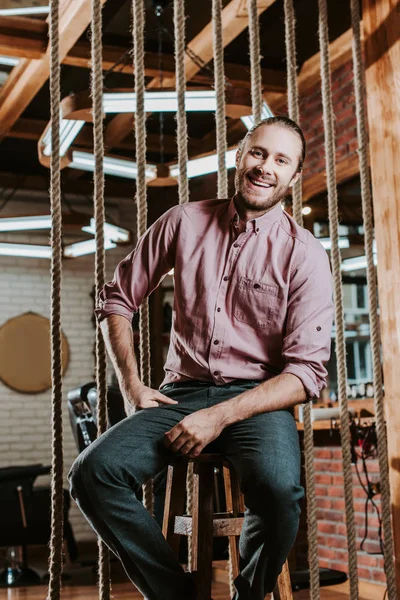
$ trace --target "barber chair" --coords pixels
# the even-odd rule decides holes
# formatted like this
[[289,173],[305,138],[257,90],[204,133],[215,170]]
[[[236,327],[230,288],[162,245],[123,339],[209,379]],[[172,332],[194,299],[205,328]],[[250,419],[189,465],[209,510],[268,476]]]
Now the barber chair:
[[[43,584],[42,579],[38,572],[28,566],[27,545],[48,545],[51,533],[51,491],[49,487],[34,487],[34,482],[38,476],[50,473],[52,467],[39,464],[0,468],[0,546],[7,547],[6,567],[0,574],[0,587],[14,587]],[[64,489],[64,535],[70,560],[75,560],[77,556],[77,548],[68,516],[70,504],[70,498],[68,492]]]

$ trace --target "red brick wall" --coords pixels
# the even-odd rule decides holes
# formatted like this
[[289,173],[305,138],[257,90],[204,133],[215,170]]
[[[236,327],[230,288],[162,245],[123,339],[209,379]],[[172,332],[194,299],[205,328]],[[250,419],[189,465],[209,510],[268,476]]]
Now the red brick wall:
[[[332,79],[333,104],[335,116],[336,150],[336,156],[337,162],[344,160],[355,154],[358,146],[357,139],[355,105],[354,95],[352,62],[350,61],[332,73]],[[325,170],[324,137],[321,91],[318,85],[315,89],[309,90],[300,99],[300,114],[301,124],[307,143],[307,156],[303,176],[305,181],[312,176]]]
[[[342,462],[340,448],[332,447],[315,448],[316,487],[320,566],[348,572],[345,515]],[[386,581],[383,570],[383,559],[381,555],[371,555],[367,553],[380,551],[378,531],[379,522],[375,511],[369,502],[368,521],[368,536],[364,544],[364,551],[358,550],[358,570],[360,579],[378,583]],[[357,547],[359,548],[364,535],[365,505],[366,495],[359,482],[353,464],[353,492],[356,525],[357,529]],[[369,477],[372,482],[379,482],[379,473],[377,459],[367,459]],[[362,472],[361,461],[358,461],[358,468],[361,474],[361,478],[365,486],[365,478]],[[380,509],[380,496],[378,495],[373,498]]]

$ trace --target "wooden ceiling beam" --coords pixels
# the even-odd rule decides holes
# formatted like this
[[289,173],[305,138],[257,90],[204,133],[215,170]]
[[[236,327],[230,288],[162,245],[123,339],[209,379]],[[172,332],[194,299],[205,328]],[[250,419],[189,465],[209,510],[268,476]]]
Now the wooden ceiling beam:
[[[39,60],[22,59],[18,65],[13,69],[0,92],[0,140],[11,128],[49,77],[49,71],[50,55],[48,47],[45,55]],[[59,26],[60,38],[60,60],[63,60],[85,30],[91,21],[91,0],[60,0],[60,22]],[[100,0],[104,4],[106,0]]]
[[41,59],[46,51],[48,39],[48,23],[37,19],[13,16],[12,17],[0,16],[0,55],[11,56],[20,58]]

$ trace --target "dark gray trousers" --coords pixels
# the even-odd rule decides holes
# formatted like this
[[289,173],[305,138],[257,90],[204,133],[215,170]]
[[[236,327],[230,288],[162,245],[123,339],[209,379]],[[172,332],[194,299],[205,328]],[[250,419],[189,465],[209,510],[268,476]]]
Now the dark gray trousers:
[[[161,392],[177,400],[179,404],[141,410],[111,428],[79,455],[70,471],[71,493],[94,530],[121,561],[130,579],[148,600],[190,600],[192,593],[192,582],[174,556],[163,536],[158,524],[149,514],[136,496],[144,482],[163,470],[175,453],[164,446],[164,434],[187,415],[230,399],[255,386],[260,382],[238,380],[229,384],[218,386],[196,381],[164,386]],[[300,485],[300,456],[298,434],[293,417],[288,411],[282,410],[258,415],[227,427],[215,441],[205,448],[203,452],[220,452],[231,462],[236,470],[244,497],[246,509],[244,525],[240,539],[240,574],[235,581],[237,592],[234,600],[263,600],[267,592],[271,592],[296,536],[300,512],[299,501],[303,496],[303,489]]]

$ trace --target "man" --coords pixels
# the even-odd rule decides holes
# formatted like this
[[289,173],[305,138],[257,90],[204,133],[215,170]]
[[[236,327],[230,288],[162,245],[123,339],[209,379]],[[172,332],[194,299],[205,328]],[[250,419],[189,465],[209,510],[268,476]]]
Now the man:
[[[245,499],[246,515],[240,542],[240,574],[236,581],[236,600],[261,600],[271,592],[296,536],[303,490],[300,484],[300,457],[297,429],[290,409],[296,404],[320,395],[327,374],[324,364],[329,358],[333,314],[332,281],[328,258],[321,244],[281,209],[281,200],[300,176],[305,155],[305,140],[297,124],[283,116],[266,119],[247,133],[237,152],[234,199],[197,202],[174,207],[157,220],[139,241],[135,250],[117,266],[113,282],[105,285],[97,312],[129,416],[102,436],[78,458],[72,469],[72,493],[92,526],[123,563],[130,578],[148,600],[185,600],[192,597],[192,583],[172,554],[158,526],[132,492],[138,492],[142,484],[164,468],[170,458],[178,453],[194,457],[203,450],[221,452],[235,467]],[[175,283],[174,317],[165,378],[159,391],[144,386],[139,379],[134,354],[130,319],[141,303],[173,266]]]

